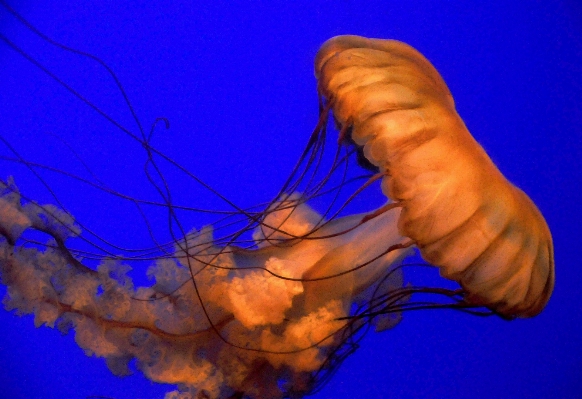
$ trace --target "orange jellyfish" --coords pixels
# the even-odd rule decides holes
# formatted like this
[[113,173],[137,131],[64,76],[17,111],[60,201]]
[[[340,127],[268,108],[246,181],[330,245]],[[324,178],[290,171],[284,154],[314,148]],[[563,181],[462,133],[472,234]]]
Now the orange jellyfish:
[[[320,91],[327,101],[301,162],[274,200],[260,208],[245,209],[235,206],[213,225],[191,231],[181,223],[174,211],[178,206],[163,189],[159,190],[173,225],[174,241],[123,255],[104,255],[75,248],[75,240],[89,240],[71,214],[55,206],[38,204],[21,192],[10,178],[0,184],[0,275],[7,288],[5,307],[20,314],[34,314],[35,324],[75,331],[75,340],[88,354],[102,357],[115,375],[129,374],[128,362],[137,359],[137,368],[153,381],[179,385],[166,398],[267,398],[301,397],[317,390],[355,347],[355,340],[371,326],[380,331],[396,326],[405,310],[439,307],[472,311],[481,304],[506,317],[538,314],[548,299],[554,282],[551,237],[542,217],[528,197],[505,180],[461,123],[444,82],[430,64],[411,47],[395,42],[341,36],[326,43],[315,58]],[[404,283],[402,260],[416,247],[448,277],[460,282],[461,290],[409,286]],[[317,211],[307,203],[322,196],[336,203],[349,183],[343,170],[362,147],[361,164],[381,170],[340,202],[341,206]],[[340,217],[343,209],[356,195],[381,177],[388,197],[393,201],[373,212]],[[340,142],[354,142],[359,148],[340,146],[328,172],[318,176],[330,109],[341,127]],[[132,263],[152,260],[146,274],[155,280],[152,286],[136,287],[127,273]],[[156,158],[169,159],[151,146],[145,134],[134,138],[148,151],[148,162],[156,168]],[[415,293],[434,294],[434,303],[414,302]],[[17,157],[13,160],[34,169],[43,167]],[[49,238],[41,243],[35,232]],[[87,266],[95,259],[97,268]],[[338,185],[332,183],[339,172]]]

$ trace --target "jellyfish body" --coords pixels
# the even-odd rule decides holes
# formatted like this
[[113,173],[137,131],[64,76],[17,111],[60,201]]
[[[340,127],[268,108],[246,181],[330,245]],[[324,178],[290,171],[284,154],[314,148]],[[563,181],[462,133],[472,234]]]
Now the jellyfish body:
[[455,110],[454,101],[444,81],[431,63],[412,47],[398,41],[369,39],[356,36],[340,36],[331,39],[323,45],[316,57],[315,68],[320,92],[332,105],[335,118],[344,129],[351,128],[351,139],[362,148],[367,159],[385,173],[382,186],[384,193],[403,207],[397,225],[401,234],[413,240],[426,260],[439,267],[442,276],[459,282],[467,294],[467,301],[486,306],[507,317],[528,317],[539,313],[548,301],[554,286],[554,267],[552,237],[543,216],[528,196],[504,177],[470,133]]

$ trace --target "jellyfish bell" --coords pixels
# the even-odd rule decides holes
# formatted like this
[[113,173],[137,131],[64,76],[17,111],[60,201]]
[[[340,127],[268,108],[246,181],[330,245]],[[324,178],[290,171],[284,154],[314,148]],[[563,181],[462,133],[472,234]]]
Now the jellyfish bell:
[[453,98],[444,81],[428,60],[410,46],[394,40],[369,39],[356,36],[340,36],[331,39],[322,46],[316,57],[315,68],[320,92],[332,105],[335,118],[341,127],[350,127],[351,137],[363,150],[367,159],[385,174],[382,185],[383,193],[403,207],[397,225],[401,234],[413,240],[426,260],[440,269],[441,275],[460,283],[467,294],[466,299],[472,303],[484,305],[507,317],[527,317],[539,314],[549,300],[554,284],[554,266],[552,237],[543,216],[528,196],[505,178],[471,135],[455,110]]

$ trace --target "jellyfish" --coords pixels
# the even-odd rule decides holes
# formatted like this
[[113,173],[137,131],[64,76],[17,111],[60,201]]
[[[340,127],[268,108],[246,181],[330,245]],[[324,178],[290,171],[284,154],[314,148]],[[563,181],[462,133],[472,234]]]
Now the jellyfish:
[[[470,136],[455,111],[448,90],[433,67],[413,49],[401,43],[342,36],[325,43],[316,58],[316,76],[321,97],[320,116],[303,154],[281,190],[267,203],[248,209],[226,200],[232,210],[223,212],[215,223],[194,229],[181,223],[177,210],[197,211],[173,202],[158,162],[165,159],[215,195],[221,195],[151,145],[148,134],[131,135],[146,151],[153,183],[170,220],[171,241],[120,255],[102,249],[105,243],[91,239],[86,227],[60,206],[38,203],[8,178],[0,183],[0,277],[7,290],[4,306],[20,315],[33,314],[35,325],[53,327],[65,332],[74,331],[76,343],[89,355],[103,358],[114,375],[129,375],[131,361],[151,381],[178,385],[166,398],[299,398],[318,390],[356,347],[358,339],[372,327],[379,332],[396,327],[404,311],[431,308],[448,308],[507,317],[535,315],[549,299],[553,280],[551,237],[540,213],[524,194],[505,180]],[[467,166],[442,168],[442,152],[429,147],[419,154],[414,142],[391,144],[416,124],[433,123],[425,141],[453,126],[451,141],[469,146],[458,151],[459,160],[466,160]],[[405,283],[406,259],[416,248],[447,277],[459,282],[461,289],[418,287]],[[381,180],[389,201],[378,209],[351,215],[343,212],[360,193]],[[328,168],[322,167],[330,112],[339,126],[339,144]],[[408,107],[432,115],[433,119],[409,120],[409,114],[393,120],[375,120],[390,110],[406,111]],[[151,261],[145,273],[154,281],[150,286],[137,286],[127,274],[132,266]],[[11,162],[26,165],[33,173],[48,167],[25,160],[3,139],[12,154]],[[123,198],[100,181],[83,179],[65,171],[51,170]],[[486,215],[467,222],[473,229],[460,229],[473,205]],[[470,181],[481,167],[492,190]],[[349,175],[354,158],[371,173]],[[500,235],[510,243],[496,243],[491,226],[503,228]],[[391,63],[377,58],[378,54],[402,61],[393,72]],[[374,145],[380,130],[395,133],[382,138],[386,146]],[[494,254],[486,253],[482,235],[494,242]],[[404,84],[385,83],[392,76],[404,78]],[[431,302],[413,299],[419,294],[432,296]],[[370,73],[370,65],[379,68],[379,74]],[[136,205],[145,206],[146,202],[133,198]],[[320,210],[311,203],[326,202]],[[78,242],[93,248],[90,252]],[[507,271],[512,263],[519,267]],[[132,133],[117,125],[126,134]]]

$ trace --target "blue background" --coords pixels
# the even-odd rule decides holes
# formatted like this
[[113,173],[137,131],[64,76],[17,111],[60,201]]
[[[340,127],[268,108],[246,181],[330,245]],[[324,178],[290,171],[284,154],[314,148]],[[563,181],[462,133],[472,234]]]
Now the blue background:
[[[12,6],[51,38],[102,58],[117,73],[146,129],[158,115],[170,119],[171,129],[157,129],[152,143],[241,206],[268,200],[275,194],[299,156],[317,119],[317,98],[311,62],[319,46],[332,35],[349,34],[398,39],[414,46],[436,66],[453,92],[459,114],[505,175],[531,196],[546,217],[555,239],[556,290],[545,312],[533,319],[507,322],[494,318],[478,318],[449,311],[408,313],[395,329],[367,336],[359,350],[349,358],[317,398],[449,397],[462,398],[582,398],[582,275],[580,271],[582,176],[582,5],[573,1],[519,2],[390,2],[386,1],[208,2],[204,5],[163,2],[74,2],[46,1],[41,4],[11,1]],[[0,132],[25,158],[83,175],[82,158],[108,185],[137,197],[156,198],[143,176],[144,152],[137,144],[0,41]],[[121,379],[110,374],[102,360],[85,357],[72,338],[47,328],[34,329],[31,317],[19,318],[2,311],[0,315],[0,398],[84,398],[93,394],[118,398],[160,398],[170,388],[152,384],[139,375]],[[39,40],[0,7],[0,31],[130,130],[138,131],[111,78],[94,63],[56,49]],[[131,246],[148,240],[146,231],[134,208],[67,179],[47,174],[51,186],[71,214],[105,238]],[[177,202],[221,210],[227,206],[177,173],[168,177]],[[23,193],[44,203],[56,202],[29,172],[11,162],[1,162],[0,177],[14,176]],[[184,217],[193,228],[212,221],[197,215]],[[154,223],[164,226],[164,216],[151,213]],[[0,142],[0,156],[12,155]],[[77,155],[62,144],[65,140]]]

